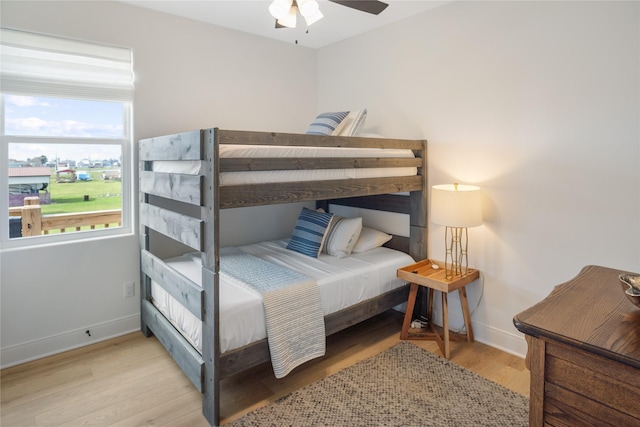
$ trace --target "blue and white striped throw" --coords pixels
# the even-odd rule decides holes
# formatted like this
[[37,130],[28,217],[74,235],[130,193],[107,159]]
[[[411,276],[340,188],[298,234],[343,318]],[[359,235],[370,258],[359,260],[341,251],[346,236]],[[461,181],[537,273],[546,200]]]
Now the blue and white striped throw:
[[238,250],[225,250],[220,257],[220,273],[232,278],[231,283],[244,288],[262,297],[264,306],[267,334],[275,378],[283,378],[296,367],[307,361],[325,354],[326,340],[323,316],[319,291],[315,280],[302,274]]

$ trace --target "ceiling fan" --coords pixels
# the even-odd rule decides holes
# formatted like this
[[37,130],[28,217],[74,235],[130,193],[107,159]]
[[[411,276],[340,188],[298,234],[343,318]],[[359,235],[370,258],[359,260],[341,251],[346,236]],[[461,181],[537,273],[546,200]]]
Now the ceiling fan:
[[[320,10],[317,0],[274,0],[269,7],[270,14],[276,19],[276,28],[296,28],[297,13],[299,12],[305,20],[308,27],[324,17]],[[364,12],[377,15],[387,8],[388,4],[381,1],[369,0],[329,0],[329,1]]]

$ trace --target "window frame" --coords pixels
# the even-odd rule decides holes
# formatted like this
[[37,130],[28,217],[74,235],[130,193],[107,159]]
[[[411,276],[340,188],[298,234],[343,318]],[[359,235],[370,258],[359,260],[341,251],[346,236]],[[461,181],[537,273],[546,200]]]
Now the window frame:
[[[115,101],[123,104],[123,133],[122,138],[82,138],[76,137],[5,135],[5,95],[39,96],[32,93],[0,93],[0,196],[3,201],[0,216],[0,247],[5,248],[18,248],[83,241],[117,236],[134,234],[133,224],[134,208],[133,192],[134,177],[133,138],[132,123],[133,117],[133,101]],[[112,227],[100,229],[76,231],[46,235],[28,237],[10,238],[9,233],[9,185],[8,176],[9,156],[8,151],[9,143],[30,143],[90,145],[94,144],[109,145],[119,145],[121,149],[122,160],[121,164],[122,210],[122,225],[118,227]],[[70,96],[66,99],[93,100]],[[51,95],[42,94],[43,98]],[[92,99],[97,101],[101,99]]]

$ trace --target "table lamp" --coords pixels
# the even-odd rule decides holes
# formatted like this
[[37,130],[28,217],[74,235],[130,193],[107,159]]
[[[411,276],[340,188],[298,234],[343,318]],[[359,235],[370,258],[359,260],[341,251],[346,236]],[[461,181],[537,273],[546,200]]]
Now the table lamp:
[[445,226],[445,275],[447,280],[457,276],[465,276],[468,272],[468,259],[467,255],[468,245],[468,237],[467,228],[482,225],[482,210],[479,186],[452,184],[438,185],[432,186],[431,199],[431,222]]

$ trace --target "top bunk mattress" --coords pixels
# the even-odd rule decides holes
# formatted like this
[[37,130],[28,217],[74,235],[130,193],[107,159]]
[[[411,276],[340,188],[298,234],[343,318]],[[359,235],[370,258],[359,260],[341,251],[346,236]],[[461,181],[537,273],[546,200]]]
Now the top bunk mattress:
[[[321,169],[305,170],[285,170],[224,172],[220,174],[220,185],[234,185],[284,182],[327,180],[412,176],[417,174],[417,167],[388,167],[384,168]],[[403,149],[358,148],[332,147],[278,146],[221,144],[219,148],[220,158],[288,158],[292,159],[307,158],[414,158],[413,150]],[[153,172],[201,175],[202,161],[153,161]]]
[[[319,287],[323,313],[327,315],[382,294],[403,285],[405,282],[396,277],[397,268],[413,263],[413,259],[407,254],[391,249],[380,247],[344,258],[339,258],[325,254],[316,259],[286,249],[287,240],[277,240],[239,247],[242,251],[276,264],[281,265],[315,279]],[[223,353],[266,338],[266,331],[264,310],[261,298],[243,288],[233,284],[233,279],[221,271],[220,276],[220,344]],[[153,303],[197,349],[201,351],[201,321],[184,308],[157,284],[152,283]],[[201,284],[201,269],[199,252],[165,260],[171,266],[196,283]]]

